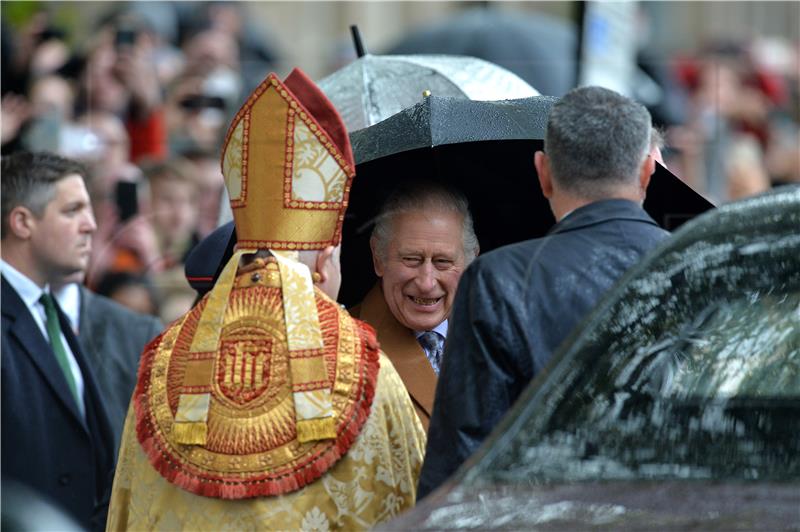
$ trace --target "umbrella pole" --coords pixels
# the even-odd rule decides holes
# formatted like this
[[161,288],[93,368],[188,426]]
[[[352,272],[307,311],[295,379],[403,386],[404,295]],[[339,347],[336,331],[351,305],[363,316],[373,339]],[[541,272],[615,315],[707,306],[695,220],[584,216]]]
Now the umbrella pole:
[[367,54],[366,53],[361,39],[360,32],[356,24],[350,26],[351,33],[356,51],[357,57],[360,58]]

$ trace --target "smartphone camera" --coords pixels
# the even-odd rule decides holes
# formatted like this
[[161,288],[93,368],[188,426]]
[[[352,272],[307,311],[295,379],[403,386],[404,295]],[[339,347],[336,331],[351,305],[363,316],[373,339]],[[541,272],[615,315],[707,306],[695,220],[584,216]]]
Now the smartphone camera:
[[119,221],[124,222],[136,216],[138,212],[138,188],[136,182],[126,181],[118,181],[116,187],[116,203],[118,211]]
[[122,48],[128,48],[133,47],[137,38],[137,33],[135,29],[128,27],[120,27],[117,31],[115,35],[115,47],[119,49]]

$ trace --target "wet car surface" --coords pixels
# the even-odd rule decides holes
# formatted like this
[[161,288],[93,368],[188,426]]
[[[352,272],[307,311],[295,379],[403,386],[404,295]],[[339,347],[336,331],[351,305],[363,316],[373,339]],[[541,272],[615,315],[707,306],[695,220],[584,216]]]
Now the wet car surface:
[[626,275],[563,345],[545,372],[538,376],[481,449],[441,488],[422,501],[414,510],[381,527],[385,529],[649,529],[747,530],[799,529],[800,519],[800,187],[794,186],[721,207],[688,223]]

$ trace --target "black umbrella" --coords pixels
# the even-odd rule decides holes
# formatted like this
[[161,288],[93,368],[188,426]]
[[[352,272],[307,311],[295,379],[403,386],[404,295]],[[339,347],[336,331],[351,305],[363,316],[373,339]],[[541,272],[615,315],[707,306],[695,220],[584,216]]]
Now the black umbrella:
[[[555,222],[548,203],[541,192],[533,163],[534,153],[542,148],[547,115],[557,98],[542,96],[495,102],[483,102],[432,96],[384,121],[350,135],[357,166],[343,227],[342,269],[343,281],[339,301],[348,306],[358,303],[375,282],[369,245],[373,221],[382,203],[397,185],[410,178],[425,178],[455,186],[468,197],[482,253],[504,245],[544,235]],[[667,229],[672,229],[713,206],[660,165],[652,179],[645,207],[653,218]],[[218,256],[226,256],[218,244],[214,250],[200,252],[187,260],[187,276],[208,278],[210,269],[217,273]],[[231,223],[216,240],[230,242]],[[205,275],[191,275],[206,268]]]
[[[482,102],[432,97],[378,124],[350,134],[358,169],[343,227],[342,267],[343,282],[339,300],[348,306],[360,301],[375,281],[368,241],[377,211],[396,185],[409,178],[425,178],[446,183],[459,188],[468,198],[482,253],[515,242],[543,236],[555,222],[547,201],[541,193],[533,161],[535,152],[542,149],[547,117],[557,98],[545,96],[495,102]],[[650,185],[644,208],[661,226],[670,230],[714,206],[659,164]]]
[[506,11],[499,8],[488,7],[470,9],[442,22],[432,24],[407,36],[384,53],[391,54],[451,54],[472,56],[494,63],[515,73],[543,94],[561,96],[576,85],[577,30],[574,23],[568,20],[539,13],[534,14]]

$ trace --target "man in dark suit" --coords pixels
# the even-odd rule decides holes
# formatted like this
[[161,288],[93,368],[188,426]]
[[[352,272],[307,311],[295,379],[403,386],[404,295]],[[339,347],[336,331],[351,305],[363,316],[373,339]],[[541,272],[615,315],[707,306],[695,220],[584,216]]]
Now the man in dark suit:
[[48,280],[58,276],[66,276],[85,269],[90,255],[92,234],[96,228],[81,166],[52,154],[17,153],[2,158],[2,325],[2,365],[0,371],[2,402],[2,476],[33,489],[45,499],[61,508],[87,529],[104,529],[114,460],[112,433],[94,374],[64,316],[50,294]]
[[435,489],[474,452],[567,336],[623,273],[668,235],[641,208],[655,163],[650,153],[651,116],[643,106],[610,90],[585,86],[571,91],[555,104],[549,116],[543,152],[536,152],[534,161],[542,191],[548,199],[557,222],[547,236],[497,249],[478,258],[462,276],[451,316],[450,330],[435,398],[424,465],[419,484],[418,499]]
[[83,271],[65,279],[51,280],[51,288],[61,308],[65,313],[95,374],[114,437],[114,456],[116,456],[128,407],[136,382],[140,356],[146,344],[163,331],[163,325],[159,319],[153,316],[133,311],[111,299],[95,293],[82,285]]

